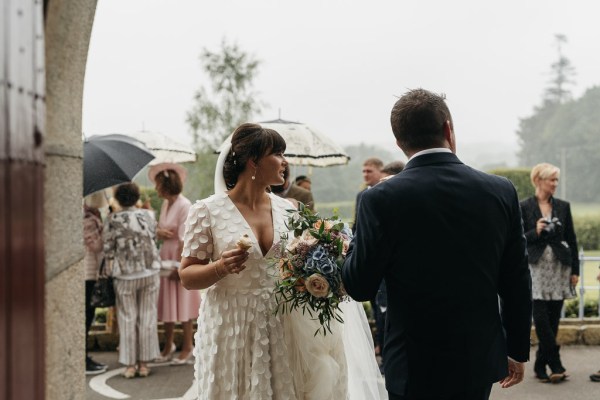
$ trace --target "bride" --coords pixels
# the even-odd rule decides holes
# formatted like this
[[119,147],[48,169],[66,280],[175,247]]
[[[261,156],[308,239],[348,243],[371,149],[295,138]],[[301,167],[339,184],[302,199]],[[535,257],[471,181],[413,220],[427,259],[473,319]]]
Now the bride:
[[[266,261],[274,255],[274,247],[282,233],[286,232],[286,210],[292,207],[288,201],[268,192],[270,185],[283,185],[287,163],[284,157],[285,141],[278,133],[255,124],[243,124],[234,131],[230,148],[221,152],[215,175],[215,194],[192,205],[187,219],[180,273],[182,284],[188,289],[208,289],[201,305],[195,349],[196,362],[195,369],[199,399],[279,399],[313,400],[339,399],[363,400],[388,398],[374,357],[372,340],[362,305],[353,301],[341,304],[345,324],[332,325],[332,334],[314,336],[318,322],[299,312],[281,315],[274,315],[274,279]],[[250,238],[251,245],[248,249],[236,243],[244,234]]]

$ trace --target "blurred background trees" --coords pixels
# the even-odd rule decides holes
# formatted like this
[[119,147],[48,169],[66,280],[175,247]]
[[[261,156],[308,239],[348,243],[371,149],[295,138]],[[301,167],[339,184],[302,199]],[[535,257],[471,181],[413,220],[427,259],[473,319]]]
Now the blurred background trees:
[[589,88],[579,99],[573,99],[570,89],[574,82],[575,69],[562,50],[568,39],[563,35],[556,35],[557,59],[551,66],[551,78],[544,94],[541,105],[535,108],[531,116],[521,119],[517,133],[521,147],[519,154],[520,165],[530,167],[541,162],[548,162],[561,167],[561,179],[558,196],[575,202],[597,202],[600,198],[600,180],[597,172],[600,168],[600,87]]
[[184,193],[192,200],[204,198],[213,193],[214,170],[217,157],[215,150],[236,127],[242,123],[252,121],[255,115],[259,113],[264,105],[254,88],[254,81],[259,72],[260,61],[250,54],[241,49],[236,43],[230,43],[223,38],[220,49],[214,51],[204,48],[200,56],[201,68],[210,80],[210,87],[202,86],[196,91],[191,109],[187,113],[186,120],[190,128],[194,147],[197,153],[197,159],[196,163],[185,165],[188,169],[188,180],[185,186]]

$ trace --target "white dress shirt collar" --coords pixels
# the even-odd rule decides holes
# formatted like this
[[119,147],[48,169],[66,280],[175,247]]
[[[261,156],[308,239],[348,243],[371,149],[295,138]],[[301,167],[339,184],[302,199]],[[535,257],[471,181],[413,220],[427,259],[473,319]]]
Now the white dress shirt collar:
[[410,157],[408,161],[409,161],[419,156],[427,154],[438,153],[452,153],[451,149],[445,148],[429,148],[431,149],[426,149],[418,152],[414,154]]

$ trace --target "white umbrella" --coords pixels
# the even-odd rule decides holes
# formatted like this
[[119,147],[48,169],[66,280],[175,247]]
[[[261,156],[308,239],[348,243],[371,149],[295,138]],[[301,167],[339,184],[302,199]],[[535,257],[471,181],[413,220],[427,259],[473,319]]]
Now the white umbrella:
[[143,142],[155,157],[156,158],[149,163],[150,166],[165,163],[183,163],[196,161],[196,154],[191,148],[191,146],[183,144],[173,140],[169,136],[154,132],[141,131],[141,132],[132,133],[126,135]]
[[[278,119],[272,121],[258,122],[262,127],[272,129],[278,132],[286,140],[286,147],[285,156],[289,164],[296,165],[322,167],[347,164],[350,158],[339,145],[321,133],[305,124]],[[232,135],[230,135],[216,152],[220,153],[224,146],[231,141]]]

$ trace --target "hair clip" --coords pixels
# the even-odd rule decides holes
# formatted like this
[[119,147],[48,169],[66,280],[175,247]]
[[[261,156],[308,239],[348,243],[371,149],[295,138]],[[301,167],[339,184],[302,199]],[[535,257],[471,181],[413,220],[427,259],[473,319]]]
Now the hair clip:
[[165,171],[164,169],[163,174],[167,179],[169,176],[168,171],[166,170]]

